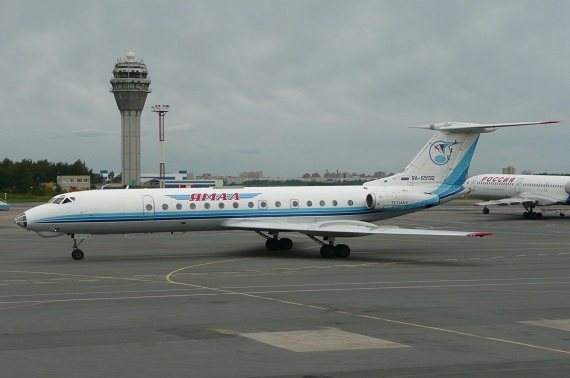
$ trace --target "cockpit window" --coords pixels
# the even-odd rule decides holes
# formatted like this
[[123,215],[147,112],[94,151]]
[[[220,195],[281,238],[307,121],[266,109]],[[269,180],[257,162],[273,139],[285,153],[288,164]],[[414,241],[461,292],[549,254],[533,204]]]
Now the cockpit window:
[[75,197],[71,197],[59,196],[60,197],[55,197],[51,199],[48,203],[57,204],[63,204],[70,203],[74,201],[75,201]]

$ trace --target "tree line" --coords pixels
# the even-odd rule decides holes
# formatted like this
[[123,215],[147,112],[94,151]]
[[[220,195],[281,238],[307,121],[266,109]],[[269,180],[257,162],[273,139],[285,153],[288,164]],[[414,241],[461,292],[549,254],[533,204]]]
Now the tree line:
[[101,175],[93,173],[93,171],[87,167],[83,161],[78,160],[71,164],[63,162],[54,163],[47,160],[42,160],[34,161],[26,159],[16,162],[6,158],[0,162],[0,192],[20,193],[41,194],[45,194],[47,189],[45,183],[57,183],[57,176],[68,175],[89,175],[91,184],[101,183],[102,179]]

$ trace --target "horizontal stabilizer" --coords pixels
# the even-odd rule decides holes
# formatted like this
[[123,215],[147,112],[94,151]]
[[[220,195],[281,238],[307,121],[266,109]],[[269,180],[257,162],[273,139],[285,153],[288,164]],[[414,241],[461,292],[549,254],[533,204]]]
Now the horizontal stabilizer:
[[407,228],[403,228],[392,226],[379,226],[375,224],[361,221],[341,220],[335,221],[313,222],[302,222],[282,220],[260,219],[238,219],[225,221],[224,227],[232,229],[260,231],[291,232],[297,232],[309,235],[318,236],[334,236],[341,237],[362,236],[376,234],[407,235],[451,236],[484,236],[491,235],[491,233],[479,232],[456,231],[425,229]]
[[494,131],[498,128],[515,126],[536,125],[542,125],[559,123],[561,121],[539,121],[537,122],[504,123],[497,123],[481,124],[473,123],[451,122],[438,123],[429,125],[416,126],[412,128],[415,128],[433,130],[437,130],[446,132],[457,133],[474,132],[481,133]]

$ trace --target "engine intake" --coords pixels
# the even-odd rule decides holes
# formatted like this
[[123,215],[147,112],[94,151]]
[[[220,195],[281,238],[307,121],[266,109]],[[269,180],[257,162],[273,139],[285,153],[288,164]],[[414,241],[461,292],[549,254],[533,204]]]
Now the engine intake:
[[367,194],[365,198],[365,202],[368,209],[381,208],[395,208],[404,209],[425,208],[432,207],[439,204],[440,200],[438,196],[430,193],[426,193],[411,191],[396,191],[384,192],[372,192]]

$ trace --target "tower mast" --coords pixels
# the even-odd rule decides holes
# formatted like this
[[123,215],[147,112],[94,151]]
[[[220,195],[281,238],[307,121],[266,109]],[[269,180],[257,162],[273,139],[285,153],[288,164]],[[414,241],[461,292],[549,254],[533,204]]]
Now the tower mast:
[[122,181],[123,185],[140,186],[141,165],[140,142],[140,119],[147,95],[151,92],[150,87],[151,80],[148,77],[148,71],[142,59],[136,59],[136,54],[132,51],[126,52],[126,59],[118,59],[113,71],[113,76],[110,81],[112,87],[111,91],[114,95],[118,107],[121,114],[121,129]]

